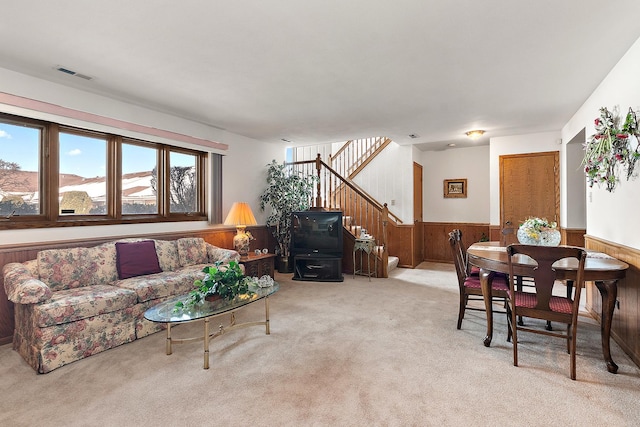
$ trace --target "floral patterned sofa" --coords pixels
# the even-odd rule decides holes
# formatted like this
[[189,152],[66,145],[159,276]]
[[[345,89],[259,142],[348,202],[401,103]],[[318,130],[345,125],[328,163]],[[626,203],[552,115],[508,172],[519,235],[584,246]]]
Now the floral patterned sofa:
[[173,241],[142,239],[127,239],[110,242],[88,248],[51,249],[38,252],[37,259],[21,263],[9,263],[3,268],[5,289],[9,300],[15,304],[15,326],[13,347],[38,373],[46,373],[72,362],[162,330],[162,326],[143,319],[146,309],[173,296],[186,293],[193,289],[193,280],[204,277],[201,269],[218,261],[226,262],[240,259],[236,251],[216,247],[199,238],[184,238]]

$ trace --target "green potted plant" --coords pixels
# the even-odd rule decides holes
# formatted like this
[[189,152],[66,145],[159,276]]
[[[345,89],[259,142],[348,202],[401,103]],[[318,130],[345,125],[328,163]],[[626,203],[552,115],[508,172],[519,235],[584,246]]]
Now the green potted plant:
[[272,209],[266,221],[266,225],[271,228],[278,245],[274,251],[278,257],[278,271],[284,273],[293,271],[292,266],[289,261],[291,236],[291,212],[309,210],[313,192],[313,185],[316,180],[315,176],[305,176],[283,163],[279,164],[274,159],[267,167],[267,186],[260,198],[260,207],[264,212],[266,205]]
[[194,284],[196,288],[189,293],[188,299],[184,302],[178,302],[175,308],[180,309],[197,304],[205,300],[225,299],[230,300],[241,294],[251,294],[252,279],[244,275],[237,261],[230,261],[227,265],[219,261],[213,266],[207,266],[202,270],[205,274],[204,278],[195,280]]

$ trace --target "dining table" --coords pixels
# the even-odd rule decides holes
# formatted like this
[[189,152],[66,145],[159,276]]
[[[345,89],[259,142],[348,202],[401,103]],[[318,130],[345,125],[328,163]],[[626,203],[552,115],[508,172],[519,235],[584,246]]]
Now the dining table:
[[[608,371],[612,373],[617,373],[618,367],[612,359],[610,348],[610,339],[612,320],[617,297],[617,282],[625,277],[629,265],[607,254],[587,249],[587,255],[585,266],[585,281],[594,282],[602,298],[600,325],[603,355]],[[483,342],[485,346],[489,347],[492,341],[493,333],[492,293],[489,279],[491,272],[498,272],[509,274],[507,248],[497,241],[473,243],[467,250],[468,262],[480,269],[480,278],[487,319],[487,331]],[[557,261],[554,265],[557,280],[566,280],[568,285],[572,285],[576,278],[578,265],[578,260],[569,258]],[[535,266],[535,262],[527,256],[519,256],[514,262],[514,276],[530,276],[531,268]]]

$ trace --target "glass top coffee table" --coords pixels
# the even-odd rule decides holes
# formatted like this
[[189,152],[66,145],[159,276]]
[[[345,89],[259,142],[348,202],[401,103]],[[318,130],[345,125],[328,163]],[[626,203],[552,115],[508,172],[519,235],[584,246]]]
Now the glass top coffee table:
[[[172,354],[172,343],[176,344],[204,340],[204,369],[209,369],[209,346],[210,340],[230,330],[251,326],[264,325],[266,329],[266,335],[270,334],[269,319],[269,296],[279,290],[279,284],[274,282],[273,286],[258,289],[251,294],[240,295],[231,300],[204,301],[192,307],[187,307],[176,309],[176,303],[188,300],[188,295],[182,295],[163,302],[150,308],[145,312],[144,317],[148,320],[159,323],[167,324],[166,355]],[[250,304],[263,299],[265,303],[265,320],[237,324],[235,318],[235,311]],[[200,320],[204,322],[203,336],[187,338],[172,338],[171,333],[171,326],[175,324],[194,322]],[[230,313],[230,323],[226,326],[220,325],[217,331],[210,333],[209,327],[210,319]]]

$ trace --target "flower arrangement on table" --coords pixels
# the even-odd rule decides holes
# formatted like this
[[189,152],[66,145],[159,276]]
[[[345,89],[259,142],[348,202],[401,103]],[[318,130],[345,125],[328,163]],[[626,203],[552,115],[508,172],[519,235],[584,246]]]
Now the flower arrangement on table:
[[517,237],[520,243],[550,246],[556,246],[560,243],[561,237],[559,230],[557,230],[557,222],[548,221],[546,218],[530,217],[521,224],[517,232]]
[[622,168],[626,173],[627,181],[634,173],[635,162],[640,158],[640,148],[638,144],[640,137],[639,124],[637,114],[630,107],[622,125],[617,106],[611,112],[603,106],[600,110],[600,117],[595,119],[595,132],[584,145],[585,154],[582,163],[585,167],[585,172],[591,188],[596,183],[604,183],[608,192],[613,191],[619,179],[615,174],[619,174],[618,169]]
[[546,218],[530,217],[520,225],[520,229],[522,229],[526,234],[528,236],[534,239],[538,239],[540,237],[540,233],[544,231],[554,230],[557,229],[557,223],[548,221]]
[[260,278],[245,276],[237,261],[230,261],[227,265],[219,261],[213,266],[208,266],[203,269],[205,275],[203,279],[195,280],[194,284],[196,288],[190,292],[186,301],[176,303],[175,309],[178,310],[201,303],[209,297],[216,295],[225,300],[231,300],[240,295],[252,295],[259,288],[272,286],[274,282],[270,276],[264,276]]

